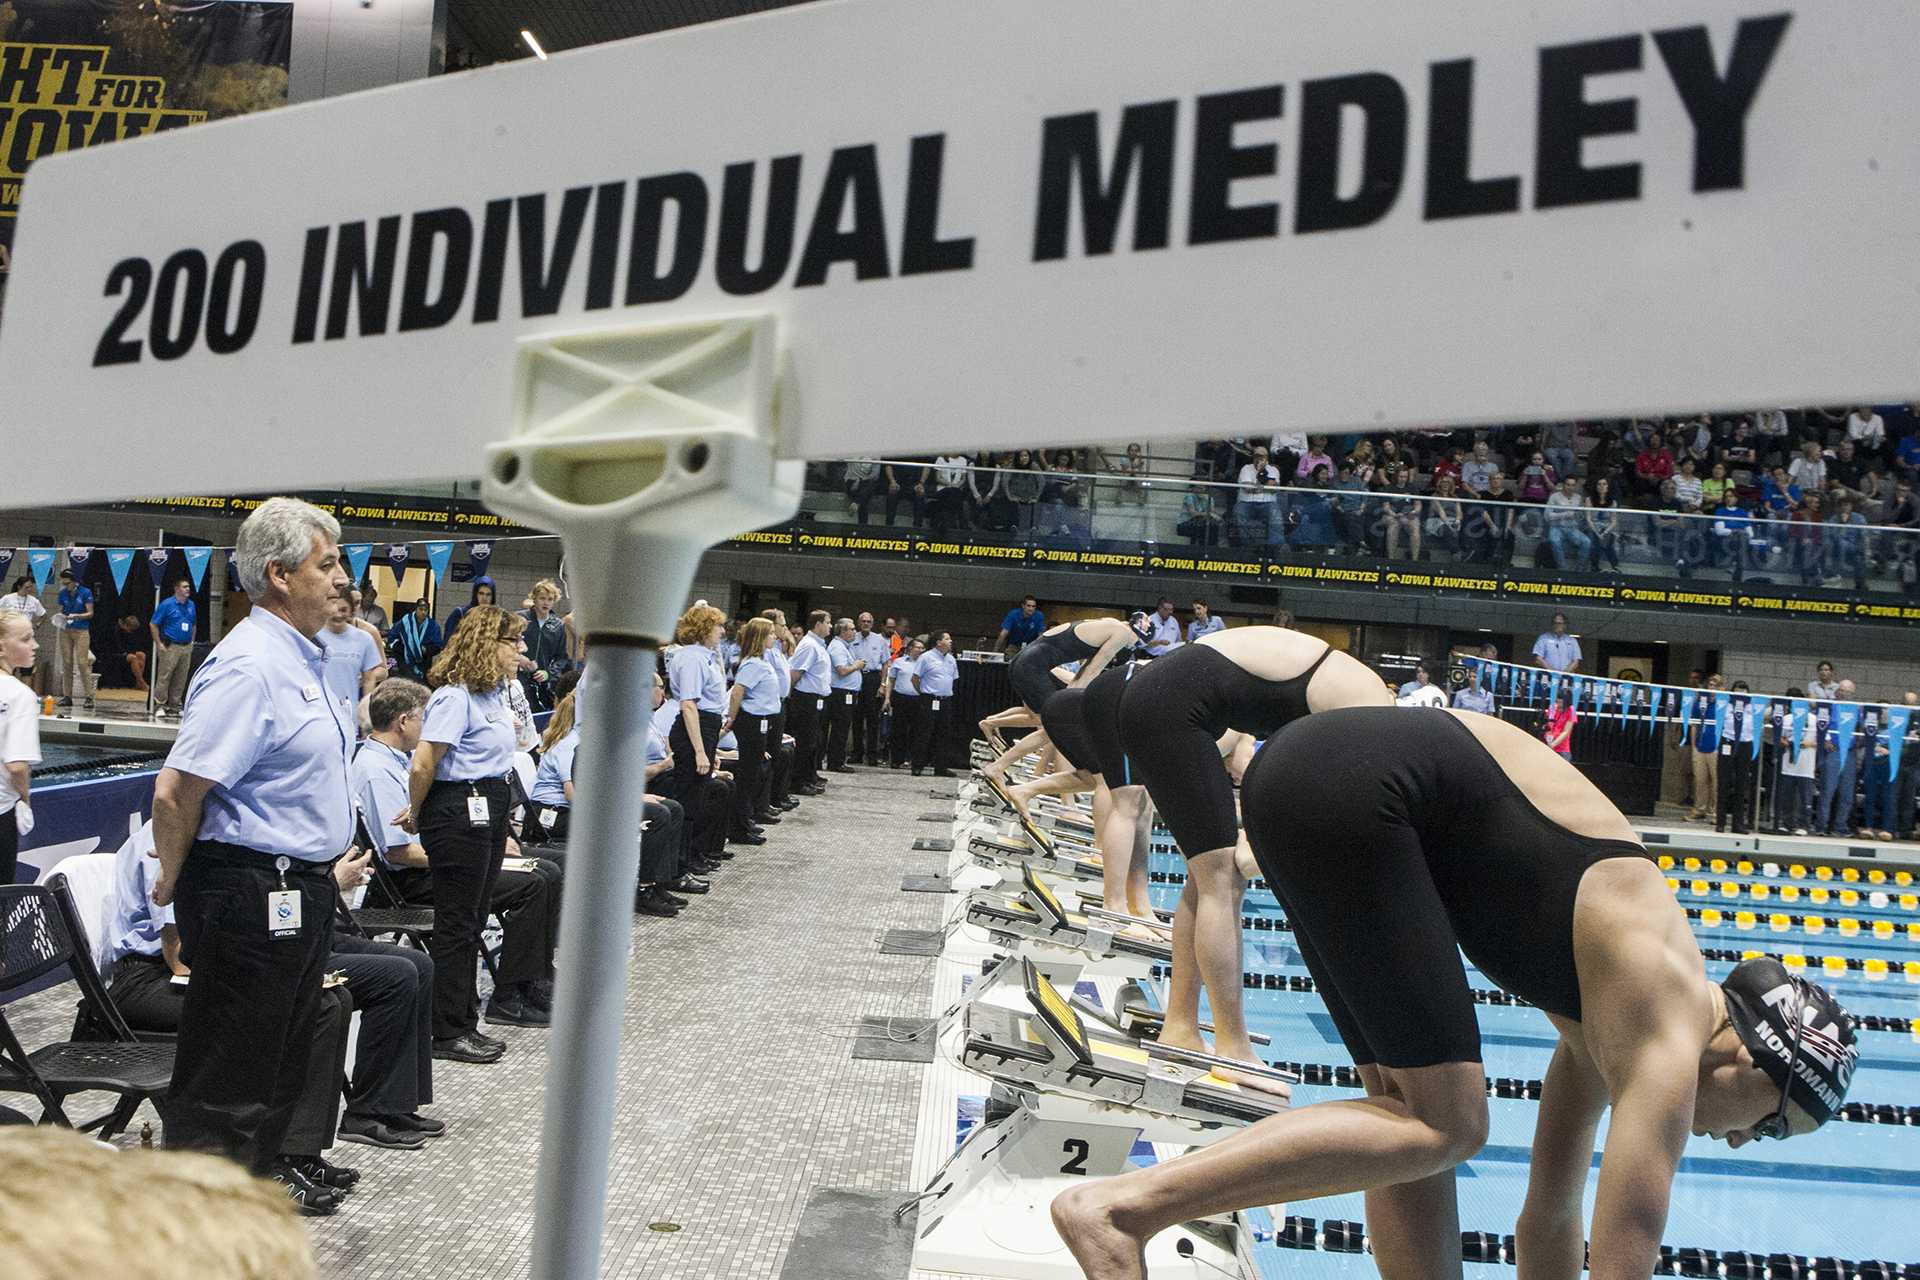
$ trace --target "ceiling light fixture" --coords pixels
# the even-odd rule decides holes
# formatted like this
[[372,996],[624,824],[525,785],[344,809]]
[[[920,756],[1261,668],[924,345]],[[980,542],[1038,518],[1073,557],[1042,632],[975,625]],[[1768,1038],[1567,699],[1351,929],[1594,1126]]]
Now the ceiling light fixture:
[[521,29],[520,34],[523,41],[538,59],[543,61],[548,59],[548,55],[538,40],[529,29]]

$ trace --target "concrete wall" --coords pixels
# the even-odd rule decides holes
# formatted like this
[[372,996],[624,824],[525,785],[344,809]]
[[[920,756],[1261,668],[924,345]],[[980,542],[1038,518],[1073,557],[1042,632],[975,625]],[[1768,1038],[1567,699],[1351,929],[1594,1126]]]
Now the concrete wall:
[[[295,0],[289,87],[290,102],[297,103],[394,84],[439,73],[444,64],[446,0]],[[396,128],[405,128],[405,121],[396,121]]]

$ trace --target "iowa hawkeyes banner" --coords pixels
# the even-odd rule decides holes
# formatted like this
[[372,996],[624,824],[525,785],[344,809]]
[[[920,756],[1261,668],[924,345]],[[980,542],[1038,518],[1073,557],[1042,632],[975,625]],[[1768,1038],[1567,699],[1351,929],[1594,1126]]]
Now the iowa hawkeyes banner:
[[0,0],[0,301],[12,266],[13,232],[25,175],[33,162],[51,153],[90,147],[283,105],[286,101],[293,4],[288,0]]

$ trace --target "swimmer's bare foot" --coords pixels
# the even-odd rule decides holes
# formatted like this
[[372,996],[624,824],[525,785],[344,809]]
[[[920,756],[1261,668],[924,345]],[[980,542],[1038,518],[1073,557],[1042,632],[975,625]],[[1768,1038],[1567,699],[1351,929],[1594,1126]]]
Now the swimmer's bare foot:
[[[1250,1073],[1242,1073],[1223,1066],[1215,1066],[1211,1074],[1239,1086],[1291,1101],[1291,1086],[1285,1081]],[[1249,1044],[1245,1054],[1216,1051],[1218,1055],[1240,1061],[1263,1065]]]
[[1157,932],[1147,926],[1138,924],[1128,924],[1114,935],[1115,937],[1150,943],[1166,944],[1169,934]]
[[1054,1199],[1050,1212],[1055,1228],[1089,1280],[1146,1280],[1145,1242],[1123,1231],[1114,1223],[1110,1205],[1105,1203],[1104,1180],[1074,1187]]

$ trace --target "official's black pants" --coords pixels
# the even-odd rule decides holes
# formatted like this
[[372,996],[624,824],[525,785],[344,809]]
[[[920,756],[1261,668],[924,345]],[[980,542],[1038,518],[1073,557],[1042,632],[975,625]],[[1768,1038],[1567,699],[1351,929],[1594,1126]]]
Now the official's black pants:
[[924,694],[910,701],[921,703],[913,733],[912,766],[916,771],[940,766],[938,755],[942,734],[951,702],[951,696],[933,697]]
[[883,676],[881,671],[863,671],[861,688],[856,702],[850,749],[851,758],[870,765],[879,763],[881,752],[880,744],[882,703],[880,692]]
[[[477,967],[482,927],[492,904],[494,884],[500,872],[507,836],[508,784],[502,779],[483,779],[472,782],[436,781],[429,791],[418,826],[422,844],[428,856],[435,927],[429,950],[434,963],[433,1038],[441,1040],[460,1038],[478,1027]],[[490,812],[486,825],[476,827],[469,820],[468,799],[474,792],[486,798]]]
[[1731,752],[1720,755],[1718,776],[1718,814],[1721,825],[1730,822],[1734,833],[1748,833],[1753,825],[1757,761],[1753,758],[1750,743],[1735,743]]
[[[674,718],[667,742],[674,762],[672,773],[674,792],[678,794],[689,788],[699,773],[699,766],[687,728],[683,711]],[[701,737],[701,747],[710,768],[717,759],[722,720],[721,714],[700,710],[697,714]]]
[[781,712],[769,718],[767,737],[769,754],[773,759],[769,791],[769,801],[776,805],[784,803],[789,798],[793,782],[794,750],[785,743],[787,717],[783,701]]
[[344,972],[361,1022],[354,1068],[346,1089],[348,1114],[385,1117],[410,1114],[433,1100],[431,1054],[434,966],[427,953],[336,931],[328,967]]
[[14,810],[10,809],[0,816],[0,886],[14,883],[17,873],[18,835],[17,820]]
[[644,803],[645,828],[642,833],[640,866],[637,881],[644,885],[667,885],[681,877],[688,848],[685,809],[679,801],[667,797],[647,796]]
[[835,688],[829,694],[827,706],[827,764],[830,771],[846,768],[848,742],[855,717],[854,713],[859,696],[858,691]]
[[562,874],[560,864],[546,857],[533,857],[533,871],[501,870],[497,876],[487,908],[501,919],[502,943],[497,963],[496,985],[505,993],[534,981],[551,980],[559,927]]
[[923,719],[920,697],[899,694],[897,690],[891,701],[892,721],[889,737],[889,763],[896,767],[912,759],[916,734]]
[[335,893],[328,864],[294,861],[284,876],[286,888],[300,893],[299,932],[283,939],[269,936],[268,895],[282,886],[271,855],[218,842],[196,841],[176,884],[175,920],[190,978],[181,1008],[174,1071],[169,1093],[158,1102],[168,1147],[215,1151],[264,1174],[281,1153],[309,1074]]
[[734,820],[742,826],[752,825],[755,818],[768,804],[771,765],[767,755],[767,730],[771,727],[768,718],[742,710],[734,720],[733,729],[737,745],[736,793],[734,811]]
[[823,696],[796,691],[786,700],[788,728],[795,740],[795,763],[792,776],[793,785],[797,787],[813,786],[819,782],[819,765],[821,742],[821,711],[825,700]]

